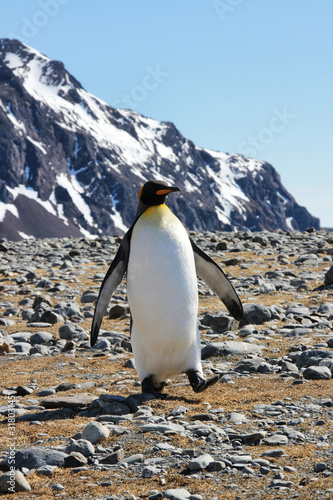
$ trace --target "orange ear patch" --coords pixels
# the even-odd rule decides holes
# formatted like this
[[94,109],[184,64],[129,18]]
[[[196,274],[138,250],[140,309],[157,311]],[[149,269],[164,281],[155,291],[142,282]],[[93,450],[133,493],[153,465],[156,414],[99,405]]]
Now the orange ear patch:
[[145,185],[142,185],[139,192],[139,200],[141,200],[142,191],[144,186]]
[[168,194],[173,191],[169,189],[162,189],[155,192],[157,193],[155,194],[160,195]]

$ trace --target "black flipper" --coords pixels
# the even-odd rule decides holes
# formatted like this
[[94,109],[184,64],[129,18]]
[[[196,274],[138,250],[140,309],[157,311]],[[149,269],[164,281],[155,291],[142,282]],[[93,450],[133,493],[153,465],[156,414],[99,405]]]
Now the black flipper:
[[208,285],[210,289],[216,293],[225,305],[232,316],[237,320],[241,320],[243,317],[243,309],[242,304],[233,286],[219,265],[214,262],[210,257],[195,244],[191,238],[190,239],[194,255],[197,275]]
[[110,301],[112,295],[117,286],[120,284],[124,275],[127,270],[128,264],[131,236],[134,224],[133,224],[123,238],[116,255],[110,267],[105,276],[100,289],[98,298],[96,302],[94,316],[91,329],[90,343],[92,347],[95,345],[103,317]]

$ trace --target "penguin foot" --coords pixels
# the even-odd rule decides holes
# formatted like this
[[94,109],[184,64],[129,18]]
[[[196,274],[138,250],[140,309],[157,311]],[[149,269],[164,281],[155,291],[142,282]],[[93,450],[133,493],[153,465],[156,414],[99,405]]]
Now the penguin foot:
[[221,375],[216,375],[210,379],[208,380],[204,379],[199,372],[193,370],[186,372],[191,386],[194,392],[199,393],[204,391],[209,387],[213,385],[219,381],[221,377]]
[[160,383],[158,387],[155,386],[153,382],[153,378],[152,376],[148,376],[143,380],[141,384],[142,392],[143,394],[146,393],[152,394],[155,398],[160,399],[165,399],[167,396],[167,394],[161,394],[161,392],[166,384],[164,382]]

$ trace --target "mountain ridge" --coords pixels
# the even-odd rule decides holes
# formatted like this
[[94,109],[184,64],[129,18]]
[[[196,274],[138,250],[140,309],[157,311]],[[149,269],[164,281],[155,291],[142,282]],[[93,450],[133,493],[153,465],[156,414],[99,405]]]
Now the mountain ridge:
[[320,228],[319,220],[298,204],[282,185],[279,175],[271,164],[239,155],[213,151],[195,146],[193,142],[185,138],[172,122],[160,122],[126,109],[116,109],[86,91],[76,79],[67,72],[62,62],[52,60],[17,40],[1,39],[0,47],[0,236],[15,240],[28,237],[88,236],[123,234],[131,224],[134,218],[139,188],[147,179],[156,178],[179,185],[183,193],[169,201],[170,206],[189,230],[303,230],[310,226]]

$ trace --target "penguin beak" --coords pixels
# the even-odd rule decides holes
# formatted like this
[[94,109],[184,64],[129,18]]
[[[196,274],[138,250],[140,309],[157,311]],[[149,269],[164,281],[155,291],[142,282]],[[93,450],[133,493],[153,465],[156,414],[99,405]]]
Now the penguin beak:
[[175,187],[169,187],[165,189],[158,190],[156,193],[158,195],[166,195],[172,192],[182,191],[181,190],[179,187],[173,186]]

